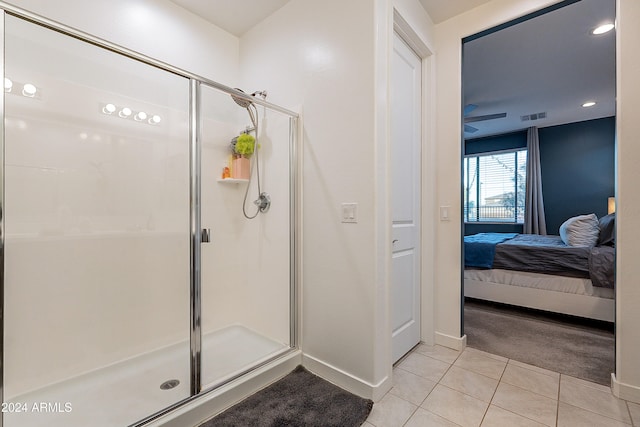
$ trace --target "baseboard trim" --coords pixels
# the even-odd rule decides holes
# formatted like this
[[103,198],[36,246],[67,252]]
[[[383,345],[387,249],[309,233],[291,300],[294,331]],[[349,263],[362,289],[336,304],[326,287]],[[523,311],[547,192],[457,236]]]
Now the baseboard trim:
[[640,404],[640,387],[627,384],[618,381],[614,373],[611,373],[611,385],[612,393],[617,397],[629,401]]
[[435,344],[450,348],[458,351],[462,351],[466,348],[467,342],[467,338],[466,334],[461,337],[456,337],[445,334],[436,331],[435,336]]
[[352,375],[332,365],[307,354],[303,354],[302,358],[303,366],[311,372],[332,383],[352,393],[364,398],[370,399],[377,402],[391,389],[392,383],[391,377],[387,376],[377,384],[373,384]]

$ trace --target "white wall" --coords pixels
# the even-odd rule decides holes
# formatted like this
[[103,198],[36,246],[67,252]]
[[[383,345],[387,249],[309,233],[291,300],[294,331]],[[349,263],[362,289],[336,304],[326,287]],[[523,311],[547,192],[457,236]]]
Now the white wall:
[[640,29],[637,24],[640,20],[640,4],[633,0],[618,0],[617,35],[617,216],[616,313],[616,372],[613,390],[618,396],[640,403],[640,335],[637,330],[640,323],[640,287],[638,283],[637,242],[640,237],[640,226],[637,221],[640,216],[640,194],[637,189],[637,184],[640,180],[640,148],[637,143],[640,132],[640,126],[637,118],[640,113],[640,107],[637,100],[640,95],[640,55],[637,46],[640,35]]
[[[436,25],[437,67],[437,162],[439,166],[437,184],[438,204],[451,206],[452,221],[438,223],[436,289],[436,331],[444,335],[460,336],[460,308],[461,234],[459,213],[461,209],[460,177],[461,137],[459,130],[461,126],[461,39],[467,36],[550,5],[557,1],[539,0],[495,0]],[[618,234],[616,356],[619,394],[640,402],[640,373],[637,362],[640,358],[640,339],[636,326],[640,320],[637,308],[640,304],[640,289],[637,285],[637,269],[633,260],[636,250],[634,243],[640,235],[640,229],[636,219],[640,213],[640,197],[634,187],[640,178],[637,166],[640,159],[640,150],[635,142],[639,130],[636,118],[639,113],[637,103],[640,87],[636,77],[639,71],[640,59],[635,46],[640,38],[636,24],[640,18],[640,6],[633,0],[618,0],[618,49],[617,53],[618,87],[617,125],[618,199],[617,230]]]
[[[388,309],[390,219],[388,201],[388,102],[389,58],[394,6],[413,27],[417,37],[425,44],[432,44],[431,22],[417,1],[410,0],[369,2],[365,0],[346,2],[336,0],[320,3],[307,0],[294,0],[241,38],[241,63],[244,84],[252,90],[267,87],[271,101],[293,108],[301,105],[303,116],[303,234],[304,242],[302,345],[308,367],[355,392],[375,397],[388,389],[391,371],[389,314]],[[345,202],[358,202],[358,224],[340,223],[340,205]]]
[[[302,148],[304,158],[303,173],[303,236],[304,266],[303,270],[302,347],[310,367],[327,376],[333,367],[366,388],[385,379],[387,372],[381,377],[374,373],[376,337],[376,309],[378,305],[375,270],[375,177],[374,150],[376,138],[374,134],[374,10],[370,1],[364,0],[345,2],[338,0],[319,2],[308,0],[293,0],[242,37],[241,60],[244,84],[252,88],[268,88],[270,101],[290,107],[302,106],[304,124]],[[340,222],[340,205],[344,202],[358,202],[358,224],[345,224]]]

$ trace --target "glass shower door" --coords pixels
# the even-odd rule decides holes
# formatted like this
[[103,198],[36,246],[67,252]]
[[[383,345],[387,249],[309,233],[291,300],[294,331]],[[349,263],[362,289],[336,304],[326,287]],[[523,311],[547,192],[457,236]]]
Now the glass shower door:
[[[280,354],[295,345],[292,339],[292,284],[293,280],[292,211],[293,195],[291,189],[292,130],[293,122],[290,115],[240,99],[203,84],[201,88],[201,227],[211,230],[211,242],[202,246],[202,384],[204,389],[223,383]],[[260,213],[255,200],[261,200],[263,208]]]
[[4,413],[4,427],[42,426],[110,426],[130,424],[189,396],[190,263],[189,248],[189,80],[31,23],[7,15],[5,43],[5,97],[4,360],[4,400],[15,410]]

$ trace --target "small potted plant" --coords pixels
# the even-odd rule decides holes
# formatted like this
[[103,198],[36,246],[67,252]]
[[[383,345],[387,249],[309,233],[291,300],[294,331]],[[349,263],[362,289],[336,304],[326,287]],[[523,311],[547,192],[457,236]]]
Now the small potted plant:
[[234,139],[236,143],[232,142],[233,162],[233,178],[242,179],[249,179],[250,175],[250,158],[254,152],[255,148],[255,138],[251,135],[247,133],[243,133]]

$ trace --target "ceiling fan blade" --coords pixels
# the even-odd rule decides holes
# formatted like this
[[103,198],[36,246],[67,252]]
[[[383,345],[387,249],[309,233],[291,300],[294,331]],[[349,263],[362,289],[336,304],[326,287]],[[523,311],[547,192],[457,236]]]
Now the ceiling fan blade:
[[464,106],[463,110],[463,114],[465,117],[478,107],[474,104],[468,104]]
[[474,133],[478,131],[478,129],[472,126],[464,124],[464,132],[467,133]]
[[467,123],[496,119],[501,118],[507,117],[507,113],[495,113],[497,114],[480,115],[482,116],[466,117],[464,118],[464,122]]

